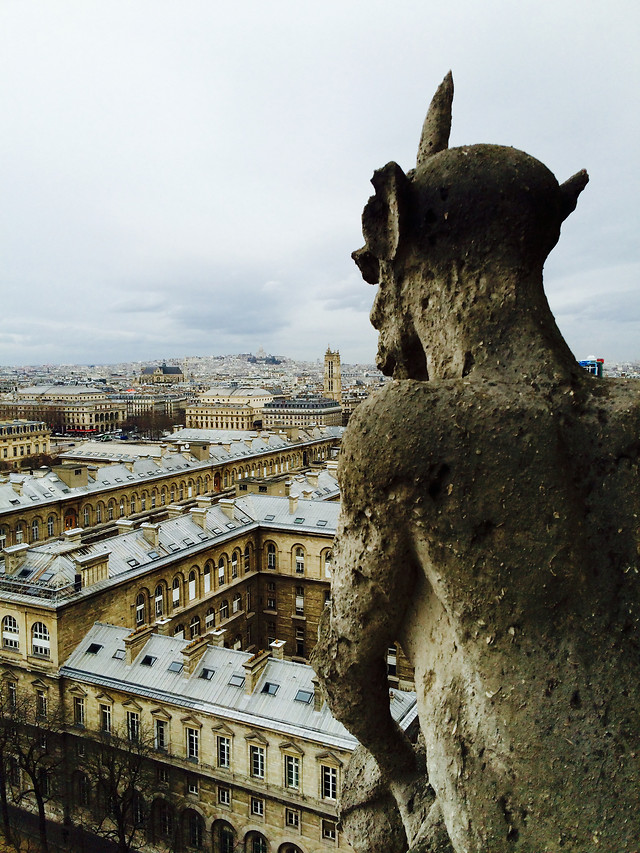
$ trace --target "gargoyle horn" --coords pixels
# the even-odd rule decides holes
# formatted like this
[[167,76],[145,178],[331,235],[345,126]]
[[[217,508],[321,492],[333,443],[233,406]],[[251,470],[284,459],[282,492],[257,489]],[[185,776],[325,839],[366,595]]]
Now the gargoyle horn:
[[589,180],[588,172],[583,169],[568,179],[560,185],[561,197],[561,211],[562,221],[568,217],[576,208],[578,197],[585,187]]
[[451,119],[452,103],[454,88],[451,70],[450,70],[438,88],[430,104],[423,126],[417,157],[417,169],[431,156],[448,148],[449,137],[451,128]]

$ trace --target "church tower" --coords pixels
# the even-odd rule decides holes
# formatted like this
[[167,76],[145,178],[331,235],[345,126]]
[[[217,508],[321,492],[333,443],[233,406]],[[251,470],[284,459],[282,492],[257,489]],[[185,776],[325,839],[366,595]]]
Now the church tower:
[[328,347],[324,359],[324,384],[323,393],[324,397],[342,403],[342,389],[341,380],[340,357],[339,351],[332,352]]

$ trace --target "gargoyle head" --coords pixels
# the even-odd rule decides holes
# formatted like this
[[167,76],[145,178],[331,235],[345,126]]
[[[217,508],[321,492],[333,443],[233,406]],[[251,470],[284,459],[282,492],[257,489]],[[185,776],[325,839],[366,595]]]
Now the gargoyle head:
[[[561,223],[576,208],[577,198],[589,179],[584,169],[561,185],[544,165],[520,150],[492,144],[448,148],[454,82],[449,72],[433,97],[423,127],[415,169],[406,174],[394,161],[375,172],[372,181],[375,191],[365,207],[362,218],[365,246],[352,254],[366,281],[380,286],[370,320],[380,332],[378,365],[388,376],[428,379],[429,347],[448,347],[455,332],[455,321],[463,333],[467,356],[473,361],[472,343],[466,340],[475,310],[479,317],[485,299],[505,306],[517,303],[525,311],[527,299],[535,311],[546,300],[542,288],[542,265],[559,237]],[[462,356],[441,354],[442,365],[448,360],[454,367],[438,371],[439,375],[460,375]],[[489,289],[478,285],[489,277]],[[459,298],[463,289],[467,298]]]

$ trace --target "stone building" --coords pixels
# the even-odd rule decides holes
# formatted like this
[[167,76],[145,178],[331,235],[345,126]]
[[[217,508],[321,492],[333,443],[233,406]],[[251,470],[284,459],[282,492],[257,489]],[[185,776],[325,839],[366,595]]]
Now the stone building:
[[[182,431],[172,436],[175,444],[88,443],[61,456],[63,464],[38,471],[34,474],[12,474],[5,483],[0,482],[0,547],[41,541],[72,529],[112,527],[116,521],[126,518],[136,519],[138,523],[148,515],[163,513],[169,504],[192,501],[206,493],[218,493],[244,478],[289,473],[315,462],[329,460],[340,439],[340,433],[331,429],[298,436],[298,440],[288,440],[287,436],[253,434],[240,440],[217,433]],[[214,439],[225,443],[213,444]]]
[[263,407],[273,400],[273,394],[261,388],[247,387],[228,388],[224,387],[214,387],[199,395],[197,402],[187,407],[185,411],[186,428],[194,428],[235,430],[251,430],[263,426]]
[[50,450],[50,431],[46,423],[42,421],[14,420],[0,422],[0,460],[11,464],[15,467],[19,467],[22,458],[41,454],[48,454]]
[[[6,689],[27,691],[45,708],[60,700],[66,708],[69,738],[96,738],[104,727],[153,731],[154,792],[144,792],[148,838],[155,848],[232,850],[304,853],[346,848],[337,829],[336,799],[343,769],[356,742],[333,720],[315,690],[312,671],[304,663],[316,639],[319,618],[329,598],[332,546],[340,504],[331,501],[331,481],[312,471],[310,480],[297,479],[298,487],[315,486],[310,498],[247,493],[237,499],[200,497],[192,510],[176,505],[168,507],[169,519],[137,528],[128,518],[118,521],[119,535],[88,545],[81,542],[81,530],[70,530],[59,540],[5,547],[0,574],[0,666]],[[83,780],[81,763],[73,768],[72,787],[78,808],[92,794]],[[397,718],[408,724],[415,715],[415,699],[396,693]],[[85,749],[67,744],[67,754],[77,756]],[[412,684],[392,677],[391,685],[408,687]]]
[[263,411],[263,424],[265,428],[292,427],[300,427],[305,428],[312,425],[325,426],[342,426],[342,409],[339,403],[334,400],[316,396],[303,396],[291,398],[276,398],[272,402],[265,404]]
[[178,366],[169,366],[164,362],[159,366],[149,366],[142,369],[140,380],[142,384],[151,384],[170,385],[184,382],[185,378],[182,369]]
[[342,402],[342,391],[341,370],[340,355],[338,350],[332,351],[328,347],[324,359],[324,375],[323,394],[325,398],[333,400],[341,404]]
[[0,418],[25,418],[31,420],[43,420],[53,431],[78,435],[89,435],[112,431],[120,427],[126,416],[126,408],[123,402],[114,398],[101,389],[85,385],[39,385],[20,389],[16,392],[0,400]]

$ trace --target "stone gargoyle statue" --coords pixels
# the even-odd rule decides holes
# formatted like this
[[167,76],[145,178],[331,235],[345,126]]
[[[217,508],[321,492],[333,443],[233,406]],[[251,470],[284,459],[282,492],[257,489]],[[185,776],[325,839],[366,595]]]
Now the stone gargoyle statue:
[[[363,744],[347,783],[352,845],[356,850],[561,853],[565,851],[624,853],[640,850],[640,593],[638,519],[640,512],[640,395],[633,381],[594,378],[577,364],[555,323],[542,288],[542,267],[588,178],[584,170],[560,185],[545,165],[517,149],[487,144],[448,148],[454,82],[448,74],[435,95],[425,121],[415,169],[406,174],[392,161],[373,175],[374,194],[362,214],[366,246],[353,254],[366,282],[379,284],[370,319],[379,333],[378,365],[392,380],[357,408],[345,434],[339,469],[343,506],[336,544],[331,608],[325,614],[313,660],[332,711]],[[421,737],[415,748],[391,718],[385,658],[391,643],[398,640],[414,669]],[[366,775],[375,767],[375,785]]]

